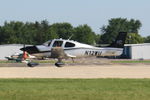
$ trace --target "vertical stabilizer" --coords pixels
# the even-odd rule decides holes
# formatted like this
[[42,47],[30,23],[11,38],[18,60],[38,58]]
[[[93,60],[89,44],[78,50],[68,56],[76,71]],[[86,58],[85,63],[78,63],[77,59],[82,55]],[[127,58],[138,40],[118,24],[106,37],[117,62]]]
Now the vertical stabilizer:
[[124,46],[127,35],[127,32],[119,32],[119,33],[116,39],[113,43],[111,43],[109,47],[119,48],[123,48]]

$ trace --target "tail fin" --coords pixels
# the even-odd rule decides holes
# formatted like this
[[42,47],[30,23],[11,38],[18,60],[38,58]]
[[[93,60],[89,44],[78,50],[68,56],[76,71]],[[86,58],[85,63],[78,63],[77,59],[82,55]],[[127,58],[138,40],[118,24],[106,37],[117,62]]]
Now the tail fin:
[[119,33],[116,39],[113,43],[111,43],[109,47],[122,48],[124,47],[125,41],[127,36],[127,32],[119,32]]

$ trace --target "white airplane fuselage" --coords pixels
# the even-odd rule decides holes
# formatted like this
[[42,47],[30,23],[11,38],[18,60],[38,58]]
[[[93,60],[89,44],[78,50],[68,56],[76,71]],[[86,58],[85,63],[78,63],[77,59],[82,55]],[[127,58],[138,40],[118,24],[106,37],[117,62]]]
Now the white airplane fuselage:
[[94,56],[118,56],[122,54],[123,50],[123,48],[119,48],[107,47],[96,47],[89,45],[85,44],[70,40],[59,39],[56,39],[48,41],[42,45],[38,45],[34,46],[34,49],[31,49],[27,50],[28,53],[34,56],[39,57],[46,57],[50,58],[51,56],[51,48],[56,47],[61,47],[63,48],[65,53],[70,57],[77,57]]

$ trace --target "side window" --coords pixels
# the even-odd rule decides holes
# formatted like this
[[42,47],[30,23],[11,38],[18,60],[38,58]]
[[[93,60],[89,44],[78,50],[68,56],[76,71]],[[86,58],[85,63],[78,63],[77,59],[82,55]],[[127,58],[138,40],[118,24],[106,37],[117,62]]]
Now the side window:
[[51,41],[52,40],[48,41],[42,44],[45,46],[50,46],[51,45]]
[[65,47],[75,47],[75,44],[74,43],[66,42]]
[[55,41],[53,45],[53,47],[61,47],[63,43],[63,41]]

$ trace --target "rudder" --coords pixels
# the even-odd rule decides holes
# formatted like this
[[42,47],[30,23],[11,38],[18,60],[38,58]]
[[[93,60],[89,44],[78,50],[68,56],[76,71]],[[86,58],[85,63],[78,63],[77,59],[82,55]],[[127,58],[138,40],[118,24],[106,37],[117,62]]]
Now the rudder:
[[122,48],[124,47],[125,41],[127,36],[127,32],[119,32],[119,33],[116,39],[113,43],[111,43],[109,47]]

